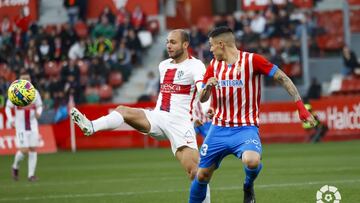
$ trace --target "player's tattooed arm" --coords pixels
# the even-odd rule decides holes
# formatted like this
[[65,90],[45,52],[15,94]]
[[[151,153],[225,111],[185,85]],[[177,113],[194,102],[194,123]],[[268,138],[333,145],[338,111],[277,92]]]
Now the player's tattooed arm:
[[288,92],[293,98],[297,105],[298,110],[300,119],[304,122],[309,122],[311,126],[315,126],[317,121],[316,120],[313,115],[310,114],[305,108],[298,91],[294,84],[293,83],[287,75],[282,71],[278,69],[274,75],[274,79],[282,85]]
[[279,69],[275,72],[274,76],[274,80],[281,84],[287,91],[289,94],[289,95],[293,97],[294,101],[302,100],[301,99],[300,95],[296,87],[289,77],[282,71]]
[[209,78],[207,82],[205,87],[202,90],[200,96],[200,102],[203,103],[207,101],[211,95],[211,92],[212,88],[217,86],[218,82],[217,83],[216,77],[213,77]]

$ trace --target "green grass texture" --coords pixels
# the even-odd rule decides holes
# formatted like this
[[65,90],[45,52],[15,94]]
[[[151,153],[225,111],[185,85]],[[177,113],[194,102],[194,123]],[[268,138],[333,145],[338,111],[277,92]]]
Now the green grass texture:
[[[190,183],[183,168],[172,154],[170,149],[131,149],[129,150],[107,150],[68,152],[61,151],[54,154],[39,154],[38,159],[37,175],[40,181],[32,183],[27,181],[27,159],[23,160],[20,167],[20,180],[16,182],[11,179],[11,166],[14,156],[0,156],[0,202],[50,203],[103,203],[121,202],[128,203],[184,203],[188,201]],[[360,141],[349,141],[347,142],[333,142],[314,144],[269,144],[263,145],[263,169],[255,183],[255,190],[258,203],[316,203],[316,193],[324,185],[336,186],[341,195],[341,203],[360,203]],[[230,155],[224,159],[219,169],[215,172],[210,184],[212,203],[231,203],[242,202],[243,197],[242,186],[244,175],[243,164],[234,156]]]

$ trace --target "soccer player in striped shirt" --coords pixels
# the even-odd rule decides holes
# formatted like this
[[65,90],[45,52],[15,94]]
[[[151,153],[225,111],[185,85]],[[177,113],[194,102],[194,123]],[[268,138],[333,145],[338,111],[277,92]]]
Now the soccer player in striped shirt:
[[203,82],[204,87],[200,96],[200,101],[204,102],[208,100],[210,95],[215,109],[215,115],[209,131],[200,150],[200,159],[199,168],[196,176],[191,185],[189,203],[195,203],[200,202],[204,199],[207,186],[211,178],[214,171],[219,167],[221,162],[224,157],[230,154],[234,155],[243,162],[246,176],[243,187],[245,203],[255,203],[255,196],[253,186],[254,181],[262,168],[261,159],[262,148],[258,132],[259,121],[260,89],[260,76],[265,75],[273,78],[282,85],[293,98],[296,104],[299,114],[300,119],[314,125],[316,120],[313,117],[305,108],[297,89],[291,80],[275,65],[269,62],[260,55],[239,50],[236,48],[234,35],[231,29],[227,27],[217,27],[209,35],[210,51],[213,53],[214,57],[206,71]]

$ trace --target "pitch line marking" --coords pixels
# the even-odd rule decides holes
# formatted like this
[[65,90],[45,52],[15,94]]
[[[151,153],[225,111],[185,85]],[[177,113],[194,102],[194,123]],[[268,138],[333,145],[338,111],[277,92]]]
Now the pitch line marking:
[[[92,183],[95,181],[85,180],[78,180],[80,181],[68,182],[69,181],[63,182],[55,181],[51,181],[45,182],[47,181],[41,181],[39,182],[20,185],[14,184],[16,185],[0,185],[0,188],[9,188],[30,187],[50,186],[69,185],[79,185]],[[96,182],[101,183],[117,183],[134,181],[143,180],[147,180],[145,181],[151,180],[155,180],[159,181],[159,180],[163,181],[174,180],[179,180],[185,178],[180,176],[172,177],[168,176],[156,177],[152,177],[144,176],[142,177],[121,178],[113,179],[104,179],[96,180]],[[343,167],[339,168],[329,170],[331,171],[342,171],[352,169],[356,169],[358,168],[350,167]]]
[[[160,193],[187,192],[189,189],[183,189],[181,190],[160,190],[129,192],[107,193],[95,193],[81,194],[59,195],[49,195],[33,197],[8,198],[0,198],[0,202],[17,201],[41,200],[51,199],[78,198],[95,197],[118,196],[125,196],[136,195],[147,194]],[[360,182],[360,179],[353,180],[341,180],[319,181],[308,182],[296,183],[290,183],[274,184],[270,184],[258,185],[254,188],[261,188],[284,187],[293,187],[309,185],[325,184],[342,183],[353,183]],[[233,186],[231,187],[219,187],[211,190],[220,191],[239,190],[243,188],[240,186]]]

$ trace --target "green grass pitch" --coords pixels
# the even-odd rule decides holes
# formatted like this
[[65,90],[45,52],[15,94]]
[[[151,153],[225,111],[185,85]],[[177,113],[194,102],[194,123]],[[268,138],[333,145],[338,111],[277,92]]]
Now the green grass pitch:
[[[136,203],[187,203],[190,182],[169,149],[138,149],[131,150],[80,151],[76,153],[66,152],[39,156],[37,174],[40,179],[37,183],[29,183],[26,178],[27,170],[27,160],[22,161],[20,173],[20,181],[14,182],[9,175],[13,156],[0,156],[0,203],[23,202],[43,203],[56,202],[62,203],[66,202],[77,203],[83,202],[90,203],[113,202]],[[342,197],[341,203],[360,203],[360,141],[351,141],[349,142],[339,142],[315,144],[278,144],[264,145],[263,158],[264,167],[256,182],[255,189],[258,203],[311,203],[316,202],[316,191],[324,185],[332,185],[338,188]],[[242,184],[244,177],[243,168],[241,162],[231,155],[222,161],[221,169],[215,172],[211,185],[212,203],[222,203],[243,202]]]

